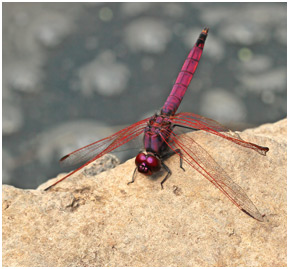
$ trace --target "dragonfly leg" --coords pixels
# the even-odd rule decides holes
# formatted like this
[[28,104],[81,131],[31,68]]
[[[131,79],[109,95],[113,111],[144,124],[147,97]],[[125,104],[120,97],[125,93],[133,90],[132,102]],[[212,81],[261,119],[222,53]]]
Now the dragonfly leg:
[[180,157],[180,167],[184,172],[185,170],[182,165],[183,163],[182,155],[183,155],[180,149],[176,149],[175,151],[170,152],[166,154],[161,158],[165,159],[168,158],[177,153]]
[[136,175],[137,167],[136,167],[133,173],[132,180],[126,184],[128,185],[132,183],[134,183]]
[[161,187],[163,190],[163,185],[164,183],[172,173],[168,166],[166,165],[162,162],[161,163],[162,165],[167,172],[167,174],[163,180],[161,182]]
[[175,152],[179,154],[180,158],[180,167],[184,172],[185,170],[182,165],[183,164],[183,160],[182,155],[183,155],[180,149],[176,149]]

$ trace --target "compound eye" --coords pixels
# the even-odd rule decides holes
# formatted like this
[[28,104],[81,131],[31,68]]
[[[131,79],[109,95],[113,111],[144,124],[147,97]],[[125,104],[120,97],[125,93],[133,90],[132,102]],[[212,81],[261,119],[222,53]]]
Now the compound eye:
[[138,166],[144,162],[146,162],[147,157],[146,154],[142,153],[140,153],[136,156],[135,160],[135,164]]
[[135,163],[139,172],[150,175],[151,174],[154,172],[159,171],[161,168],[161,164],[159,159],[155,156],[151,154],[150,153],[146,155],[145,153],[140,153],[136,156]]
[[160,161],[157,157],[153,156],[147,156],[146,163],[147,161],[147,165],[150,170],[154,172],[160,170],[161,167],[160,162]]
[[139,153],[136,158],[135,161],[135,163],[139,172],[145,174],[151,174],[151,172],[147,164],[147,155],[143,153]]

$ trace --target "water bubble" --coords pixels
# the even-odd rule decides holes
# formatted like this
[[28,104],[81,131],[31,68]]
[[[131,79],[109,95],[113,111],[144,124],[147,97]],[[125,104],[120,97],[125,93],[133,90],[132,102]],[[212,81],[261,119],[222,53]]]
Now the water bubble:
[[99,16],[100,20],[104,21],[105,22],[111,21],[113,17],[113,11],[108,7],[104,7],[102,8],[101,8],[99,12]]
[[238,53],[238,58],[243,62],[247,62],[251,60],[252,58],[252,54],[253,54],[251,50],[247,48],[243,48],[239,50]]

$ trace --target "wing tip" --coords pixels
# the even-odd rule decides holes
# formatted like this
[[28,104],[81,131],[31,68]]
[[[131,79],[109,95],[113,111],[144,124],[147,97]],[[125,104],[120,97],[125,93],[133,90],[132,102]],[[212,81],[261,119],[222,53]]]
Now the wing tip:
[[266,154],[269,150],[269,148],[267,147],[263,147],[264,156],[266,156]]
[[49,191],[47,190],[51,189],[52,185],[44,189],[44,191]]
[[71,155],[69,154],[68,154],[64,156],[58,161],[60,162],[64,161],[66,159]]
[[263,216],[257,211],[258,212],[254,213],[254,215],[250,213],[244,209],[241,209],[244,213],[257,220],[261,222],[265,221],[264,220],[264,214]]

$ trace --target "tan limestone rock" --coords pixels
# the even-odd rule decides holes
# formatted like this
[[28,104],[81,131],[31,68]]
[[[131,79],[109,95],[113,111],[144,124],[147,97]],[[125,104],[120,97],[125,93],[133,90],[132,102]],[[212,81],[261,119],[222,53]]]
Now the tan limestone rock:
[[236,206],[207,180],[196,171],[184,164],[185,172],[180,169],[178,156],[174,156],[165,161],[173,173],[161,189],[160,183],[165,173],[161,172],[149,178],[139,174],[133,184],[127,185],[135,168],[133,159],[113,169],[95,176],[89,168],[62,182],[47,192],[41,191],[57,179],[51,180],[35,190],[23,190],[3,185],[3,219],[2,256],[3,266],[179,266],[286,266],[286,222],[287,216],[286,203],[287,121],[283,120],[273,124],[265,124],[258,128],[244,131],[240,134],[243,139],[270,148],[266,156],[262,156],[251,150],[245,149],[212,135],[197,131],[191,135],[216,161],[246,193],[265,217],[263,222],[259,222],[240,211]]

